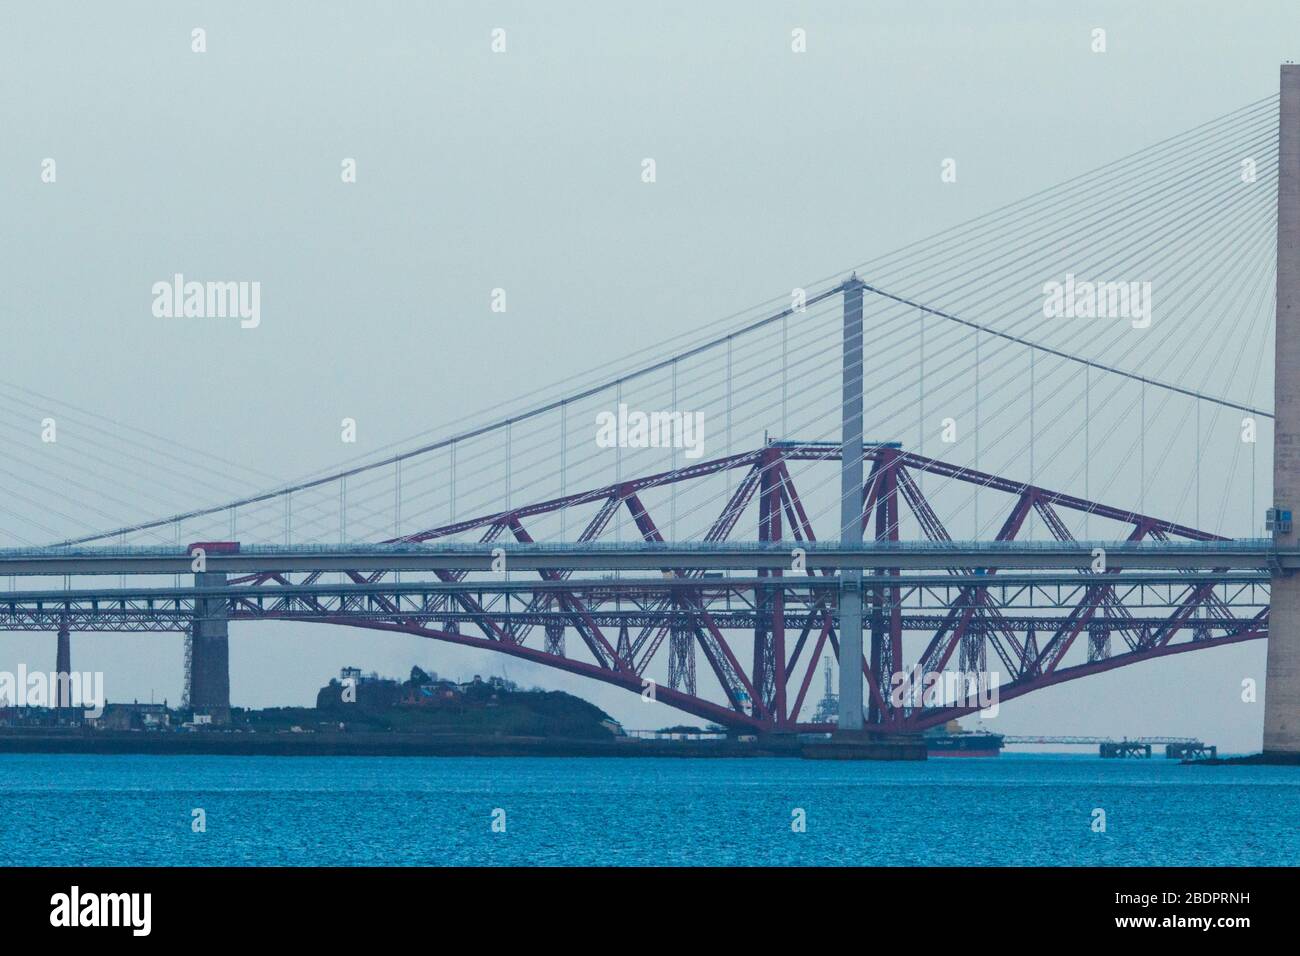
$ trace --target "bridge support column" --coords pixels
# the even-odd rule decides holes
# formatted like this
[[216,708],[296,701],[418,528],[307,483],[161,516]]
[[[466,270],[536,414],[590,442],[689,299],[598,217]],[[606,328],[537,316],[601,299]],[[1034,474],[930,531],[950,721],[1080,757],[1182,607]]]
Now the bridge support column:
[[[871,639],[869,657],[870,670],[883,695],[888,699],[894,673],[901,669],[902,643],[902,621],[897,588],[885,588],[882,583],[889,577],[899,574],[899,569],[880,569],[868,577],[875,578],[871,590],[869,623]],[[896,450],[882,448],[873,471],[875,479],[872,485],[876,496],[875,513],[875,541],[898,542],[898,496]],[[869,725],[877,725],[893,717],[873,697],[867,708]]]
[[[854,275],[844,284],[843,335],[841,485],[841,544],[848,546],[860,545],[862,540],[863,436],[863,283]],[[862,570],[844,570],[840,572],[839,611],[839,699],[838,730],[842,733],[860,733],[863,729]]]
[[[228,622],[226,600],[215,597],[200,597],[196,599],[193,629],[189,702],[195,715],[209,715],[213,724],[228,724],[230,717]],[[226,573],[210,571],[195,573],[195,585],[199,588],[225,587]]]
[[[1274,506],[1291,511],[1300,509],[1300,66],[1289,64],[1281,66],[1280,97],[1275,373]],[[1278,576],[1271,583],[1263,745],[1264,753],[1300,754],[1300,576]],[[1294,529],[1276,533],[1277,545],[1294,547],[1298,541]]]
[[[1276,299],[1274,474],[1274,506],[1293,511],[1300,510],[1300,65],[1288,64],[1281,66]],[[1300,755],[1300,576],[1278,576],[1271,581],[1263,743],[1265,754]],[[1276,534],[1277,545],[1295,547],[1298,541],[1294,529]]]
[[71,674],[70,651],[70,634],[67,621],[63,619],[60,623],[57,633],[55,698],[54,704],[62,718],[72,706],[70,682],[67,677]]

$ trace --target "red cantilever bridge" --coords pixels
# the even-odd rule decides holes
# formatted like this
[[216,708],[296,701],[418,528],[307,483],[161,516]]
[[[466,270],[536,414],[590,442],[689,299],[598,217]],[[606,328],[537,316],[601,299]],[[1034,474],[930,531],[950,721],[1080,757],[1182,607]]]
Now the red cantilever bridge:
[[[830,730],[804,719],[816,670],[825,652],[839,658],[838,616],[841,583],[833,571],[855,552],[868,570],[862,586],[869,643],[861,665],[867,689],[866,724],[881,731],[916,732],[977,709],[940,700],[924,707],[891,699],[891,676],[903,671],[995,674],[1001,700],[1140,661],[1267,637],[1267,582],[1258,553],[1216,550],[1221,536],[909,453],[893,445],[867,445],[863,453],[869,469],[861,491],[861,527],[873,542],[847,552],[819,544],[795,476],[839,463],[839,445],[772,442],[759,449],[420,531],[367,548],[255,548],[207,554],[207,582],[176,588],[95,589],[0,596],[0,628],[184,632],[202,614],[232,620],[300,620],[400,632],[505,654],[626,688],[725,726],[756,731]],[[673,485],[708,480],[728,471],[739,479],[699,543],[677,547],[667,544],[646,498]],[[993,545],[953,542],[917,480],[923,476],[999,494],[1005,505]],[[189,570],[191,554],[186,550],[56,548],[20,571],[41,571],[40,561],[56,561],[78,574]],[[1112,547],[1113,564],[1098,572],[1092,543],[1074,544],[1066,519],[1082,515],[1129,529]],[[574,544],[552,546],[535,544],[528,526],[562,509],[591,514]],[[601,544],[620,512],[636,524],[640,545]],[[1065,547],[1016,543],[1031,514]],[[730,545],[743,518],[757,519],[757,537]],[[478,536],[479,546],[440,546],[440,542],[465,533]],[[921,529],[922,541],[900,541],[900,528]],[[10,552],[0,563],[16,566],[33,555]],[[408,580],[419,569],[433,570],[428,581]],[[214,582],[247,567],[263,569]],[[592,569],[618,570],[593,579]]]
[[[754,579],[714,577],[702,569],[664,569],[675,581],[649,579],[572,582],[572,569],[540,569],[546,588],[486,595],[467,589],[419,597],[423,620],[405,617],[397,595],[384,595],[386,619],[360,622],[339,603],[327,608],[301,604],[289,611],[245,597],[232,607],[232,617],[298,617],[398,631],[498,651],[644,693],[652,662],[667,653],[668,686],[654,689],[660,701],[727,726],[770,731],[831,729],[799,720],[825,649],[837,656],[838,583],[828,569],[809,568],[805,549],[801,572],[753,567]],[[861,664],[868,691],[868,724],[883,731],[916,732],[977,709],[972,706],[899,707],[890,699],[891,676],[903,671],[1001,674],[1000,699],[1156,657],[1267,637],[1267,580],[1206,576],[1110,582],[1120,570],[1074,572],[1074,579],[1020,576],[1003,588],[968,581],[976,574],[992,579],[999,569],[986,565],[902,578],[902,568],[879,568],[863,583],[871,645]],[[434,529],[400,539],[400,543],[427,543],[449,535],[481,530],[481,542],[532,542],[526,521],[564,507],[596,507],[578,542],[596,542],[619,509],[627,509],[645,543],[663,543],[665,538],[643,499],[646,491],[735,469],[743,476],[702,540],[723,543],[733,534],[742,515],[757,511],[759,543],[800,545],[818,540],[791,473],[791,463],[839,462],[839,449],[777,442],[750,452]],[[1225,540],[1192,528],[939,462],[883,444],[864,449],[871,470],[862,490],[862,528],[877,541],[898,543],[901,508],[932,542],[952,541],[914,477],[924,473],[1004,493],[1008,503],[996,541],[1014,542],[1032,511],[1060,542],[1073,540],[1060,512],[1077,511],[1130,526],[1127,542]],[[284,575],[256,574],[231,583],[285,583]],[[391,572],[351,573],[355,583],[376,584]],[[702,659],[717,690],[710,695],[696,673]],[[438,570],[442,582],[465,582],[466,571]],[[1079,662],[1065,663],[1076,643],[1084,645]],[[906,658],[905,637],[924,642]],[[570,653],[569,632],[577,637],[578,653]],[[313,584],[322,572],[310,572],[302,581]]]

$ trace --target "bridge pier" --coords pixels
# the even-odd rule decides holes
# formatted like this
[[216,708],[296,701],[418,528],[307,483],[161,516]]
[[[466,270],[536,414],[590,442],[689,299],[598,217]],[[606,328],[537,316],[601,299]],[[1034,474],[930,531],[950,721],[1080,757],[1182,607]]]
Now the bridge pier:
[[60,621],[57,633],[56,665],[55,699],[54,704],[61,718],[72,706],[70,682],[67,677],[71,674],[70,651],[70,634],[67,620]]
[[[1276,300],[1274,478],[1274,507],[1294,511],[1300,507],[1300,65],[1281,65],[1279,125],[1278,227]],[[1300,755],[1300,576],[1275,574],[1271,581],[1263,743],[1264,754],[1293,759]],[[1278,547],[1297,547],[1296,530],[1288,527],[1275,533]]]
[[[189,700],[194,715],[209,715],[213,724],[227,724],[230,718],[228,620],[226,600],[218,597],[197,597],[195,603],[195,612],[192,631]],[[225,587],[227,580],[227,573],[209,571],[195,573],[195,585],[199,588]]]
[[[863,283],[854,275],[844,284],[843,325],[843,391],[842,418],[840,540],[846,546],[861,545],[863,537],[862,519],[863,457]],[[840,733],[859,734],[864,730],[863,689],[862,570],[842,570],[839,575],[839,661],[840,667],[838,729]]]
[[1151,758],[1152,744],[1126,740],[1119,742],[1107,741],[1099,744],[1099,757],[1104,758]]

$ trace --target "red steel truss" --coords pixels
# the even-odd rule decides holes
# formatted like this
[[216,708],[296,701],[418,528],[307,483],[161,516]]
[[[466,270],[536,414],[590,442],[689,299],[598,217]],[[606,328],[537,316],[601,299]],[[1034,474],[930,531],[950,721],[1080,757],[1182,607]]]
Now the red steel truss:
[[[827,730],[832,727],[800,721],[818,664],[827,648],[839,660],[835,590],[802,588],[782,571],[759,571],[764,586],[751,588],[752,635],[723,624],[719,601],[737,594],[704,571],[663,571],[664,575],[699,580],[699,588],[681,586],[654,592],[612,579],[595,592],[554,587],[570,578],[569,571],[538,571],[551,586],[528,597],[525,607],[460,592],[441,598],[447,619],[438,626],[426,616],[404,619],[395,605],[390,619],[361,621],[318,605],[303,619],[401,632],[506,654],[618,686],[727,727],[760,732]],[[1136,616],[1108,577],[1122,569],[1085,574],[1078,603],[1047,613],[1030,613],[993,598],[990,586],[961,586],[946,608],[912,607],[897,583],[899,568],[864,575],[864,629],[870,633],[862,661],[868,728],[882,732],[915,733],[979,709],[966,703],[900,701],[891,692],[901,674],[998,671],[998,701],[1140,661],[1267,637],[1267,608],[1236,614],[1211,584],[1196,584],[1157,617]],[[596,542],[623,508],[647,543],[666,540],[644,501],[646,491],[734,471],[742,475],[702,539],[713,543],[731,539],[743,516],[757,512],[760,542],[811,542],[817,539],[791,473],[791,463],[839,461],[839,445],[777,442],[751,451],[412,533],[392,542],[427,542],[473,532],[483,541],[533,542],[528,526],[534,519],[566,509],[596,507],[578,540]],[[1057,540],[1072,540],[1062,512],[1086,513],[1128,528],[1127,540],[1224,540],[1201,530],[907,452],[893,445],[872,445],[864,453],[870,470],[861,493],[864,537],[897,542],[905,514],[929,542],[952,540],[916,478],[923,474],[1001,494],[1006,510],[996,541],[1015,541],[1034,513]],[[283,575],[253,575],[230,584],[316,583],[318,571],[293,582]],[[612,632],[610,606],[631,607],[642,620],[629,626],[626,616]],[[907,660],[903,633],[920,630],[927,640]],[[998,567],[952,567],[946,574],[996,576]],[[348,573],[354,583],[378,583],[388,572]],[[1086,660],[1066,661],[1081,636],[1085,636]],[[436,572],[443,581],[463,581],[466,572]],[[698,680],[695,664],[702,653],[709,679]],[[669,686],[660,686],[647,673],[667,673]],[[791,575],[830,574],[792,568]]]

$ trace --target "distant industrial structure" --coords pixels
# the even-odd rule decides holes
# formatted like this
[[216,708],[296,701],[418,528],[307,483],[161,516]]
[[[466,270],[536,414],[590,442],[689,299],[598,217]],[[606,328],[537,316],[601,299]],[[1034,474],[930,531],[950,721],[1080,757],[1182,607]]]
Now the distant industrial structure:
[[834,692],[833,671],[833,665],[830,656],[825,656],[824,661],[824,692],[813,717],[813,724],[832,724],[836,722],[838,715],[838,695]]
[[1151,758],[1154,746],[1165,746],[1165,758],[1183,760],[1217,758],[1217,746],[1207,744],[1197,738],[1149,736],[1116,740],[1109,737],[1004,735],[1003,744],[1013,745],[1096,746],[1101,758]]

